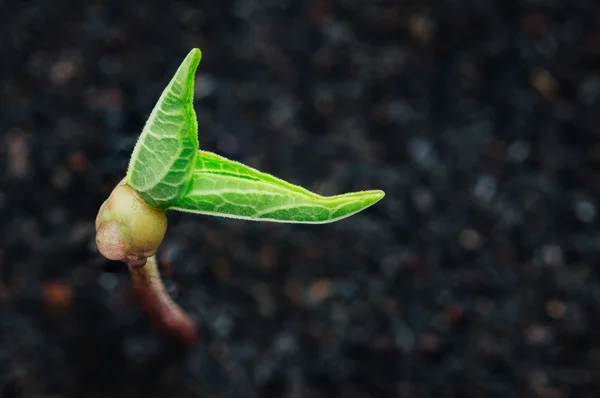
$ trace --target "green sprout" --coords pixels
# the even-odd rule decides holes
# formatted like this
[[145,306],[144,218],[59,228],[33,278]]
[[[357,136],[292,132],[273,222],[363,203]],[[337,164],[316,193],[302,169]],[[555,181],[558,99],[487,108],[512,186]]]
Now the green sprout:
[[193,49],[186,57],[161,95],[150,115],[134,148],[125,178],[120,182],[100,208],[96,221],[96,240],[99,251],[108,259],[126,262],[131,272],[134,288],[150,315],[160,324],[189,342],[196,339],[194,322],[166,295],[158,270],[155,254],[166,233],[167,223],[165,212],[169,210],[247,220],[288,223],[321,224],[337,221],[358,213],[385,197],[382,190],[361,191],[332,196],[323,196],[214,153],[199,149],[197,120],[193,105],[195,73],[201,59],[201,50]]

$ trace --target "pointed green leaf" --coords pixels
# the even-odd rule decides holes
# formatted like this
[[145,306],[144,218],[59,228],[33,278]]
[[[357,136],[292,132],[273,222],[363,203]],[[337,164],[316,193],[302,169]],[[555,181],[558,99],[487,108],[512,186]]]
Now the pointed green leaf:
[[160,209],[166,208],[183,197],[191,182],[199,146],[198,142],[196,114],[193,108],[194,76],[201,59],[200,49],[193,49],[186,57],[165,89],[151,113],[136,144],[131,157],[125,182],[132,187],[151,205]]
[[379,190],[357,192],[327,197],[322,196],[242,164],[207,151],[200,151],[197,161],[190,190],[177,204],[169,208],[174,210],[248,220],[313,224],[333,222],[350,216],[372,205],[384,197],[384,192]]

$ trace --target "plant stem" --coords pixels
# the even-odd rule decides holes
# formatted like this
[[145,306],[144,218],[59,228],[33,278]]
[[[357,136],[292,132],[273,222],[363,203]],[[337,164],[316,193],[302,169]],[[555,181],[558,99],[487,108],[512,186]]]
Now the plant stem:
[[174,302],[167,292],[162,281],[155,256],[148,258],[146,264],[142,266],[131,264],[127,264],[132,276],[132,282],[135,296],[148,313],[154,323],[160,328],[175,336],[180,340],[187,344],[193,344],[198,338],[198,333],[195,321],[181,309],[179,305]]

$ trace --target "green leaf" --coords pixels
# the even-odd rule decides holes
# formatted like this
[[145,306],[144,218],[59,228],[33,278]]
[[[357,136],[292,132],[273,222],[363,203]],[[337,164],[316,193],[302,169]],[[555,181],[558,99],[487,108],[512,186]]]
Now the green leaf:
[[125,182],[136,190],[154,208],[164,209],[180,200],[185,194],[191,182],[199,148],[196,116],[193,106],[195,72],[201,60],[201,50],[193,49],[186,57],[161,95],[147,121],[132,153]]
[[369,207],[384,197],[384,192],[379,190],[357,192],[327,197],[322,196],[242,164],[207,151],[200,151],[197,160],[190,189],[185,196],[181,198],[177,204],[169,207],[173,210],[248,220],[316,224],[333,222],[350,216]]
[[201,60],[200,49],[193,49],[186,57],[161,95],[146,123],[132,154],[125,182],[139,193],[148,204],[160,210],[170,209],[195,213],[250,220],[297,223],[328,223],[350,216],[374,204],[384,196],[384,192],[378,190],[357,192],[325,197],[239,163],[209,152],[199,150],[196,115],[193,106],[195,72]]

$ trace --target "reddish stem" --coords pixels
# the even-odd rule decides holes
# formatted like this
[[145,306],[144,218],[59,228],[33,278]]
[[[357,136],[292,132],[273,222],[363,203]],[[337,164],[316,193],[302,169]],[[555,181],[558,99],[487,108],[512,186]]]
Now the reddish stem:
[[155,256],[148,258],[146,264],[142,266],[130,264],[128,266],[132,276],[133,289],[137,299],[148,313],[154,323],[160,328],[175,336],[180,340],[187,344],[192,344],[198,340],[198,333],[196,324],[194,320],[182,310],[180,306],[173,301],[166,291],[159,272]]

